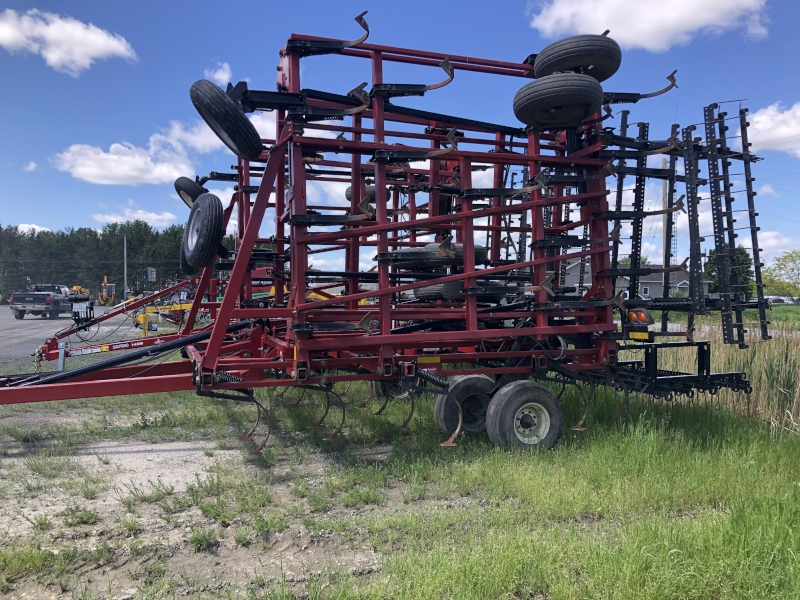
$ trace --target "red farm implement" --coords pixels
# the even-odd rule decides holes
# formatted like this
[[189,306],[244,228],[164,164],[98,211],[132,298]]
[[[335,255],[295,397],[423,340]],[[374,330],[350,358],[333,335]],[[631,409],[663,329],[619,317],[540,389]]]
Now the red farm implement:
[[[75,326],[44,344],[42,359],[125,350],[109,359],[64,372],[1,377],[0,404],[194,389],[201,395],[254,402],[261,412],[255,388],[296,386],[320,391],[342,405],[342,419],[331,435],[335,438],[344,423],[343,389],[355,380],[368,381],[372,395],[390,398],[432,392],[437,423],[451,443],[461,430],[486,431],[495,444],[551,447],[561,435],[563,417],[557,396],[541,382],[578,386],[585,400],[581,429],[595,387],[610,386],[626,397],[640,392],[664,399],[725,388],[750,391],[744,372],[712,373],[709,342],[694,340],[694,317],[719,311],[724,342],[745,347],[744,308],[758,309],[761,337],[768,339],[758,244],[745,109],[732,118],[713,104],[704,110],[704,137],[694,137],[695,126],[673,128],[663,139],[651,139],[647,123],[629,132],[628,111],[621,111],[617,128],[610,127],[613,104],[637,102],[675,87],[674,72],[666,88],[650,94],[607,92],[600,85],[620,67],[620,47],[605,35],[577,36],[556,42],[520,64],[370,44],[363,14],[356,19],[367,33],[353,42],[292,34],[280,54],[277,91],[251,91],[243,81],[225,91],[205,80],[193,84],[190,97],[201,116],[238,158],[232,171],[176,180],[175,189],[191,209],[181,251],[181,268],[193,278],[126,309],[134,310],[191,285],[197,292],[180,328],[173,333],[84,348],[63,342],[106,317],[76,312]],[[524,126],[507,126],[409,107],[445,85],[457,85],[459,71],[523,79],[513,110]],[[301,87],[300,62],[326,53],[340,55],[342,61],[369,61],[373,78],[345,95]],[[701,202],[711,211],[719,292],[711,296],[704,287],[699,213]],[[383,68],[389,62],[420,66],[427,78],[444,70],[445,80],[432,84],[386,83]],[[659,349],[695,348],[698,371],[679,373],[658,368]],[[747,295],[734,232],[746,228],[755,261],[755,300]],[[650,266],[643,259],[644,222],[663,222],[663,264]],[[673,240],[680,210],[688,213],[688,259],[678,265]],[[271,110],[275,118],[275,139],[262,139],[245,114]],[[209,180],[232,182],[236,191],[228,208],[202,186]],[[646,209],[645,188],[651,178],[665,183],[661,210]],[[349,187],[336,202],[315,200],[314,185]],[[741,127],[742,151],[733,151],[725,137],[729,119]],[[732,191],[730,166],[736,160],[743,166],[744,190]],[[237,246],[232,252],[221,246],[224,231],[235,219]],[[622,360],[620,350],[641,349],[641,360]],[[688,313],[688,326],[669,321],[675,313]],[[645,281],[659,283],[660,293],[643,293]],[[735,227],[734,214],[745,215],[745,227]],[[731,204],[738,199],[747,206],[735,212]],[[184,360],[161,360],[181,351]],[[659,325],[650,310],[662,311]]]

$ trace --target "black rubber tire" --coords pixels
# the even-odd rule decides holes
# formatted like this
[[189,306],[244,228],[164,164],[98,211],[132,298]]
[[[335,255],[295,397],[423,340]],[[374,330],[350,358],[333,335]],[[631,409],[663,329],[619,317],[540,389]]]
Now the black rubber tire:
[[199,114],[224,144],[237,156],[246,160],[255,160],[259,158],[263,149],[260,135],[254,126],[234,101],[220,88],[215,84],[207,80],[200,80],[191,85],[190,96],[192,102]]
[[603,91],[599,82],[591,76],[572,73],[558,73],[529,83],[522,87],[514,97],[513,108],[516,117],[528,126],[540,129],[553,129],[576,126],[599,110],[603,102]]
[[27,311],[21,310],[19,311],[14,311],[14,315],[15,319],[20,320],[24,319],[26,312]]
[[621,65],[622,53],[620,48],[616,41],[611,38],[600,35],[578,35],[559,40],[545,47],[537,56],[534,63],[534,72],[536,78],[546,77],[558,72],[574,72],[588,75],[601,82],[606,80],[615,74]]
[[[521,380],[505,385],[494,395],[487,411],[486,420],[487,432],[492,443],[498,446],[512,446],[528,448],[550,449],[557,443],[562,433],[564,420],[561,406],[555,395],[547,388],[533,381]],[[526,405],[545,412],[547,416],[546,431],[535,441],[524,441],[516,431],[516,424],[518,412],[523,410]],[[519,418],[523,433],[525,433],[525,413]],[[528,417],[534,424],[529,429],[539,425],[539,417]]]
[[434,285],[418,288],[414,290],[414,295],[418,300],[431,301],[441,300],[444,299],[443,292],[443,286],[446,284],[434,284]]
[[[478,302],[493,303],[500,302],[505,296],[515,292],[515,288],[510,286],[506,287],[498,282],[492,282],[478,281],[477,287],[486,289],[477,295]],[[463,280],[443,284],[442,292],[444,299],[452,301],[459,301],[465,299]]]
[[182,248],[187,263],[194,268],[201,269],[211,265],[224,236],[222,203],[219,198],[212,194],[206,193],[198,197],[195,201],[189,216],[182,240]]
[[200,270],[191,266],[187,261],[184,253],[183,244],[181,244],[180,251],[180,268],[181,272],[188,276],[192,276],[196,275]]
[[441,432],[448,437],[452,435],[458,425],[458,411],[454,401],[461,405],[463,418],[462,431],[474,435],[481,434],[486,428],[486,413],[491,400],[489,393],[494,387],[495,383],[491,378],[485,375],[468,375],[464,376],[454,376],[449,379],[447,393],[437,394],[434,403],[434,419]]
[[180,177],[174,181],[174,185],[175,189],[182,201],[191,209],[195,200],[204,193],[207,193],[207,190],[188,177]]
[[[373,198],[370,202],[374,202],[376,187],[375,185],[369,185],[369,184],[365,186],[365,192],[366,196],[372,196]],[[346,199],[349,201],[351,200],[352,190],[352,186],[348,186],[346,189],[345,194]],[[391,193],[389,189],[386,189],[387,201],[391,198]]]
[[48,315],[50,319],[58,319],[59,317],[59,307],[60,306],[56,305],[51,308],[49,315]]

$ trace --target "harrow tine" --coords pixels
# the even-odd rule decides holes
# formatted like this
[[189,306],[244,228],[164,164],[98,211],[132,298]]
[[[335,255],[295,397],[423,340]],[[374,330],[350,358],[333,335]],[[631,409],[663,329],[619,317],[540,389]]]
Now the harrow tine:
[[330,400],[329,393],[327,392],[325,393],[326,403],[325,410],[321,418],[316,423],[309,426],[311,428],[318,429],[323,427],[323,424],[326,418],[330,408]]
[[265,437],[261,444],[254,450],[250,451],[250,455],[258,456],[262,455],[263,449],[265,446],[271,435],[271,421],[268,410],[259,404],[257,405],[259,409],[264,411],[267,425],[267,432]]
[[566,383],[562,382],[560,391],[559,391],[557,395],[557,398],[559,401],[566,390]]
[[463,415],[460,403],[454,402],[456,404],[458,411],[458,424],[456,429],[448,440],[440,444],[440,446],[445,447],[456,447],[455,440],[461,431],[463,423]]
[[254,423],[250,429],[245,435],[235,439],[235,441],[242,442],[250,441],[252,438],[252,436],[260,421],[261,411],[257,403],[256,405],[257,417]]
[[402,432],[407,433],[411,432],[408,426],[413,416],[415,409],[415,396],[412,392],[410,395],[410,400],[411,406],[410,411],[408,416],[400,426],[399,428]]
[[619,421],[624,419],[624,412],[628,409],[630,398],[629,392],[626,386],[624,392],[624,398],[622,406],[619,411],[614,418]]
[[574,431],[584,431],[587,429],[583,426],[587,417],[589,408],[590,401],[594,394],[594,383],[592,383],[590,387],[590,392],[588,395],[584,389],[576,385],[583,395],[584,399],[584,407],[581,419],[573,427],[569,428]]
[[337,399],[341,407],[342,411],[342,417],[339,426],[328,436],[322,439],[325,441],[335,441],[342,430],[345,422],[346,412],[346,407],[344,402],[340,396],[334,392],[329,392],[334,395]]

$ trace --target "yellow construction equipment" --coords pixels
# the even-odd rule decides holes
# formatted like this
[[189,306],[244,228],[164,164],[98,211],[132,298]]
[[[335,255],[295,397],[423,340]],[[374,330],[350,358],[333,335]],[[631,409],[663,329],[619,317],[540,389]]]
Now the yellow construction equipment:
[[104,276],[104,279],[97,293],[97,305],[110,306],[115,304],[116,298],[116,284],[107,282],[107,276]]

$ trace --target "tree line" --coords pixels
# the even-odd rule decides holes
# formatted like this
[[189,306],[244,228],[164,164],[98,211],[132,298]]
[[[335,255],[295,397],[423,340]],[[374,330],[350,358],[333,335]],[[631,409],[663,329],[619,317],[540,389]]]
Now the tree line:
[[[128,286],[135,291],[161,289],[166,281],[184,277],[180,272],[179,255],[184,225],[174,225],[159,231],[142,220],[106,224],[101,230],[84,227],[52,231],[27,232],[19,230],[16,226],[0,226],[0,293],[5,297],[14,290],[21,290],[34,283],[62,284],[71,287],[77,285],[88,288],[94,295],[105,276],[122,291],[123,281],[123,237],[127,237]],[[154,283],[146,281],[146,270],[149,266],[156,269],[157,279]]]

